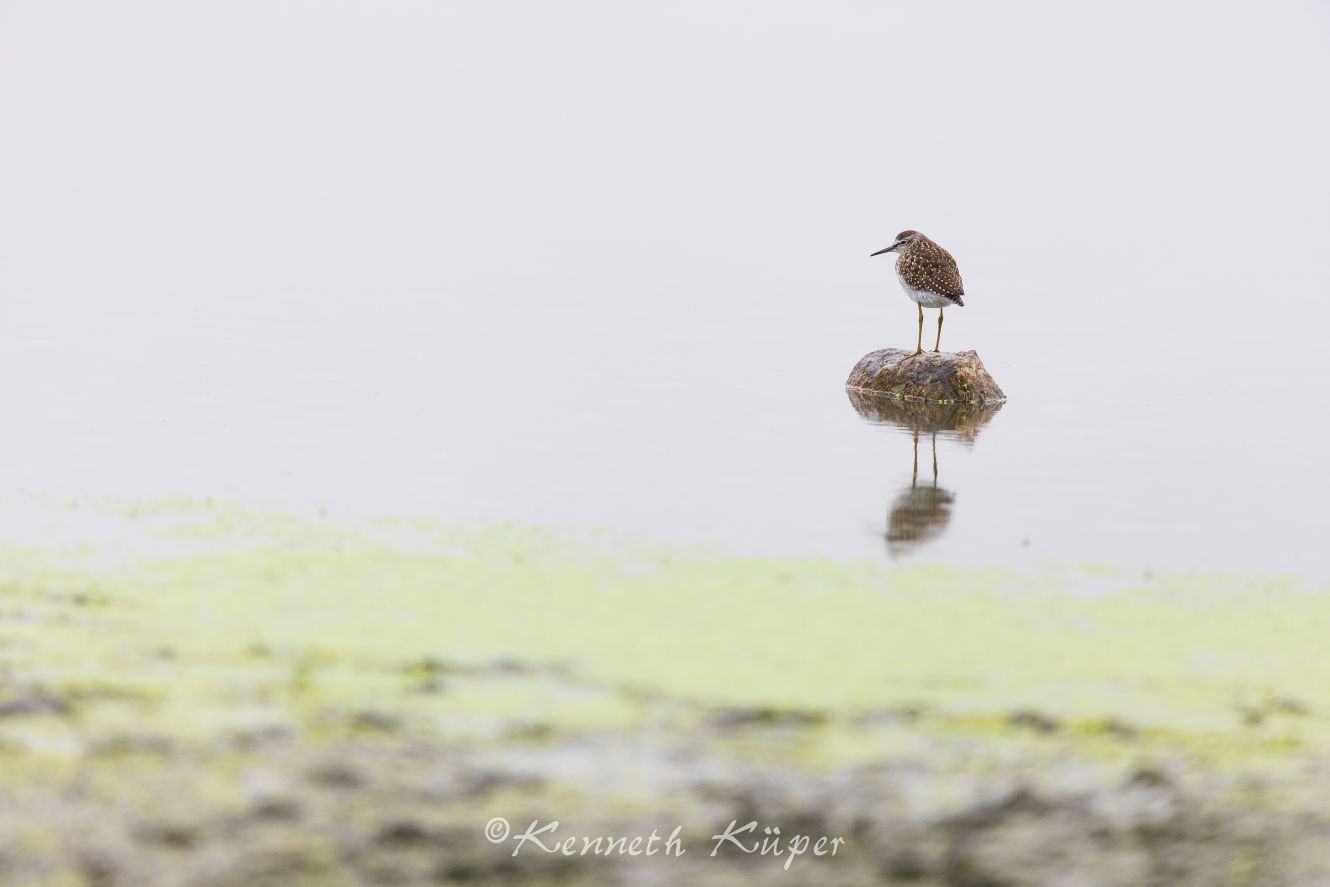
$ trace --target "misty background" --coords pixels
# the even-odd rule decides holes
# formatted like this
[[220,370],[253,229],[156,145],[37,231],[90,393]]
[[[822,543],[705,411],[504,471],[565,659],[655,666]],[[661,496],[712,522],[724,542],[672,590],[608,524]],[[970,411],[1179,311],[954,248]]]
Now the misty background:
[[966,282],[966,307],[947,314],[943,350],[977,349],[1011,400],[971,446],[939,442],[940,480],[957,494],[951,527],[920,555],[935,561],[1087,560],[1125,566],[1327,571],[1319,536],[1327,495],[1324,353],[1330,294],[1330,9],[1320,3],[896,3],[474,4],[427,2],[5,2],[0,11],[0,498],[181,495],[234,497],[330,511],[527,522],[576,531],[600,527],[763,552],[883,558],[884,508],[911,475],[911,440],[859,419],[840,387],[865,351],[913,343],[916,318],[885,257],[867,258],[905,227],[924,231],[955,254]]

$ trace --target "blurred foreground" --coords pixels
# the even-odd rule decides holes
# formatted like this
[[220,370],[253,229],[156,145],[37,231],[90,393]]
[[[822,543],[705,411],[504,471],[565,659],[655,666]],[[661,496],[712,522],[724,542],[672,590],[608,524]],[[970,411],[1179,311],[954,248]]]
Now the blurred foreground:
[[[574,541],[520,528],[471,529],[405,520],[349,526],[218,505],[185,502],[48,509],[0,555],[0,884],[36,885],[727,884],[773,879],[791,884],[1028,885],[1320,885],[1330,882],[1330,695],[1330,595],[1288,579],[1134,575],[1085,567],[1048,567],[1037,574],[933,568],[895,570],[818,560],[740,560],[709,552],[658,549],[608,535]],[[570,837],[668,835],[679,825],[684,855],[563,854],[485,837],[490,819],[504,816],[515,833],[558,819],[544,843]],[[756,819],[752,841],[779,827],[783,852],[745,854],[711,836]],[[835,856],[784,853],[796,835],[843,837]]]

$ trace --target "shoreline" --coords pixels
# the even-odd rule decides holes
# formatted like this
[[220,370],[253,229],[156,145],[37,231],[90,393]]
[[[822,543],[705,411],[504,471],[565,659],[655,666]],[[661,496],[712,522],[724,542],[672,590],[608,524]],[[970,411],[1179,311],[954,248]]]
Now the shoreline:
[[[1035,573],[919,567],[895,570],[816,559],[735,558],[604,538],[583,543],[520,527],[469,528],[413,520],[353,526],[237,507],[170,502],[135,506],[133,521],[163,543],[149,558],[115,540],[1,549],[0,791],[11,801],[0,818],[0,871],[23,883],[174,884],[660,883],[736,884],[774,870],[792,883],[1041,884],[1072,876],[1098,884],[1321,884],[1330,874],[1323,799],[1330,790],[1330,670],[1321,652],[1330,622],[1330,597],[1282,577],[1157,575],[1147,583],[1070,565]],[[845,837],[836,860],[729,854],[645,858],[519,854],[486,839],[483,828],[494,817],[560,822],[568,834],[633,836],[680,827],[683,845],[700,848],[731,819],[795,835]]]

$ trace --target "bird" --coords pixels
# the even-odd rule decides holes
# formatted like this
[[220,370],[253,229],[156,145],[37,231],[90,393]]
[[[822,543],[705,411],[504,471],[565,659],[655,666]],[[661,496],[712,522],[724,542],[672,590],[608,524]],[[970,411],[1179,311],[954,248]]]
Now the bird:
[[906,229],[897,235],[892,245],[873,253],[869,257],[893,252],[897,253],[896,271],[901,285],[907,296],[919,305],[919,328],[916,352],[908,356],[916,356],[922,353],[923,307],[939,308],[938,332],[934,352],[939,352],[944,308],[954,306],[963,307],[964,289],[956,261],[949,252],[920,232]]

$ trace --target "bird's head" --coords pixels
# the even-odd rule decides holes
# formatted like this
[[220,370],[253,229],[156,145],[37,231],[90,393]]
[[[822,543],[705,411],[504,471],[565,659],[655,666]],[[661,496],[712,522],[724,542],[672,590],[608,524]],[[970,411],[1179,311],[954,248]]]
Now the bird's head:
[[914,230],[906,230],[897,235],[894,242],[889,246],[870,255],[873,256],[894,252],[899,252],[911,244],[923,239],[925,236]]

